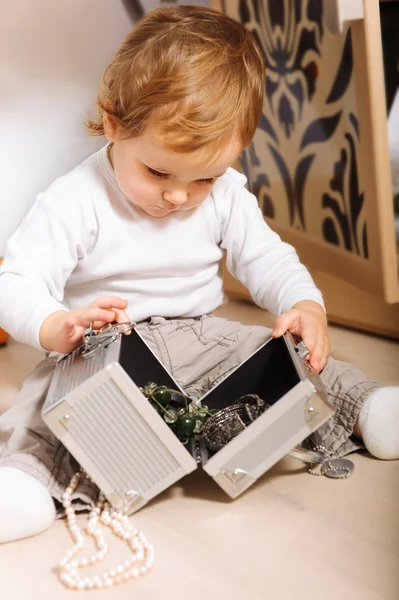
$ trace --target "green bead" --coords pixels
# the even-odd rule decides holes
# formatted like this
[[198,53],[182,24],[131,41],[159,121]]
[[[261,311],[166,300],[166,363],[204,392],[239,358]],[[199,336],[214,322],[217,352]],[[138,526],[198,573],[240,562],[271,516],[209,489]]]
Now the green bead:
[[151,405],[157,413],[163,416],[164,412],[161,407],[156,404],[152,402],[150,402]]
[[187,438],[192,435],[196,426],[196,418],[193,416],[187,414],[183,416],[180,416],[177,421],[177,428],[179,436],[183,438]]
[[160,389],[154,393],[153,396],[162,406],[167,407],[169,406],[171,398],[171,393],[167,390]]

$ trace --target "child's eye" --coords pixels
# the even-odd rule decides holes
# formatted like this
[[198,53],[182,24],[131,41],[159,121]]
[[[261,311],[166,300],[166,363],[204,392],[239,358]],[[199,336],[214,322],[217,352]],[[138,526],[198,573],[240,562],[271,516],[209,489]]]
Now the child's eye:
[[216,180],[216,178],[207,178],[209,179],[204,179],[196,180],[196,183],[201,184],[207,184],[209,185],[213,184]]
[[169,175],[167,173],[163,173],[151,168],[147,166],[148,171],[152,176],[160,178],[167,178]]
[[[168,173],[161,172],[154,169],[148,166],[146,166],[147,169],[149,173],[153,176],[161,179],[165,179],[169,177]],[[195,181],[195,183],[200,184],[211,185],[215,182],[217,178],[210,178],[206,179],[200,179]]]

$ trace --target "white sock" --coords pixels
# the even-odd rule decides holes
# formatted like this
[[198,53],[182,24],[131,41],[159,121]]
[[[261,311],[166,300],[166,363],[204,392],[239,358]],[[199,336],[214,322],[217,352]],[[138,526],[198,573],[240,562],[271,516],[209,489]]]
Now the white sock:
[[399,387],[383,387],[372,393],[365,403],[361,410],[359,417],[359,424],[365,446],[370,453],[377,458],[386,460],[399,459]]
[[0,468],[0,544],[32,536],[42,532],[50,527],[55,518],[55,508],[53,500],[45,485],[32,476],[19,469],[7,466]]

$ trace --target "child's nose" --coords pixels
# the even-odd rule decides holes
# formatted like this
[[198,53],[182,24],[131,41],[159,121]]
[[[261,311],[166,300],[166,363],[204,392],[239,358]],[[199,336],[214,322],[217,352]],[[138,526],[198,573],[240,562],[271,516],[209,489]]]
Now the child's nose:
[[179,206],[183,204],[187,201],[188,197],[188,192],[182,189],[176,189],[172,191],[165,191],[163,194],[164,199],[168,201],[177,206]]

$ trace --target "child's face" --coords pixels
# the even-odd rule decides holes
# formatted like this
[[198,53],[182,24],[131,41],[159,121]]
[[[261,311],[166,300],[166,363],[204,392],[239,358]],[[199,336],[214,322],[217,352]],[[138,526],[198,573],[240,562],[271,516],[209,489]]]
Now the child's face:
[[204,164],[204,153],[200,151],[185,154],[173,152],[162,147],[156,142],[151,134],[151,130],[147,130],[141,137],[124,139],[116,135],[106,136],[114,142],[110,154],[110,158],[118,184],[121,190],[130,201],[152,217],[164,217],[175,211],[184,211],[192,209],[202,203],[209,194],[215,182],[237,158],[242,148],[238,141],[233,141],[222,150],[213,164]]

